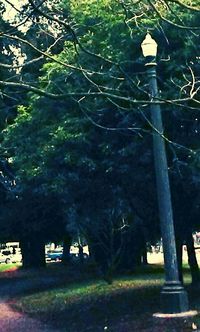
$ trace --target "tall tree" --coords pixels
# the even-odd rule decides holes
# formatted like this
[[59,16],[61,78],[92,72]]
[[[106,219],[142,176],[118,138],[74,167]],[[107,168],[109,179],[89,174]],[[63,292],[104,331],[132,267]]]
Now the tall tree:
[[[181,133],[187,129],[182,129],[182,113],[186,114],[184,125],[193,118],[198,104],[198,76],[199,66],[197,37],[199,10],[198,5],[188,6],[185,1],[169,2],[140,1],[133,5],[122,2],[104,1],[100,4],[93,1],[82,1],[78,3],[74,1],[67,1],[40,4],[29,0],[26,9],[26,31],[22,37],[18,37],[15,33],[2,33],[3,40],[14,40],[26,54],[18,79],[13,82],[0,81],[1,86],[15,86],[38,94],[30,94],[26,102],[18,108],[18,115],[15,121],[5,132],[4,148],[13,161],[20,182],[31,183],[33,179],[42,179],[38,186],[44,193],[49,191],[61,195],[65,204],[67,224],[71,231],[78,229],[88,233],[88,238],[103,238],[102,234],[110,234],[109,241],[105,240],[108,261],[112,251],[118,252],[114,240],[119,238],[116,230],[133,229],[135,219],[135,228],[146,229],[146,241],[158,235],[158,220],[155,206],[153,172],[150,140],[153,129],[149,117],[149,97],[140,49],[141,40],[147,29],[152,31],[159,44],[159,81],[163,97],[157,101],[163,106],[166,126],[165,137],[168,144],[172,171],[177,175],[180,169],[179,164],[192,153],[197,146],[191,148],[192,140],[184,140]],[[42,37],[40,47],[33,36],[33,32]],[[34,63],[39,64],[33,72],[27,68]],[[38,56],[41,62],[35,62]],[[177,67],[177,58],[181,59]]]

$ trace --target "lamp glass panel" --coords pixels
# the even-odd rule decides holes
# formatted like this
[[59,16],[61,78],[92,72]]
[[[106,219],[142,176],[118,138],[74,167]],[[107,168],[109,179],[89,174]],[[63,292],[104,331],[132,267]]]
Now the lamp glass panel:
[[156,41],[152,38],[150,34],[148,33],[145,38],[141,45],[142,49],[142,50],[144,57],[150,56],[154,56],[154,58],[157,54],[157,45]]

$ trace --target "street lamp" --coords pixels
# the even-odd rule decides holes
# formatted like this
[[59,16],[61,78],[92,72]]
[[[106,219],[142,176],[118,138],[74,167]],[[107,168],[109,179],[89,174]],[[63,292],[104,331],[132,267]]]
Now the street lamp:
[[165,269],[165,281],[161,293],[161,298],[162,312],[168,314],[182,313],[188,311],[188,299],[187,294],[179,280],[175,238],[174,229],[172,208],[170,187],[169,182],[167,161],[165,147],[165,143],[163,135],[163,130],[161,109],[157,99],[158,93],[156,67],[157,44],[148,32],[141,45],[143,54],[146,60],[146,64],[145,64],[149,81],[149,89],[151,101],[152,101],[150,105],[151,117],[152,126],[154,131],[153,136],[153,146],[155,170],[160,221],[161,225],[161,232],[163,244],[164,261]]

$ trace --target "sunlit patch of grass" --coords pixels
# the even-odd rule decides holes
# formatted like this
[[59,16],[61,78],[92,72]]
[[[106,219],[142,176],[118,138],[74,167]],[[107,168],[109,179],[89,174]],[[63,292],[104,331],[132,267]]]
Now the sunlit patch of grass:
[[8,272],[17,270],[19,268],[20,264],[0,264],[0,273],[3,272]]

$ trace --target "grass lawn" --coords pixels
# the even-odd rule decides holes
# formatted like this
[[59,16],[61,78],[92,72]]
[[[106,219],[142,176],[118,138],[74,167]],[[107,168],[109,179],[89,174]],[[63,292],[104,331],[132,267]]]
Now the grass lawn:
[[[116,332],[137,332],[141,331],[150,332],[170,332],[174,331],[183,332],[193,331],[193,327],[200,323],[198,317],[192,320],[183,320],[173,321],[169,320],[165,325],[163,321],[152,319],[152,313],[160,311],[160,289],[164,280],[163,268],[153,266],[137,271],[133,274],[126,276],[119,276],[115,277],[113,283],[109,285],[104,281],[87,272],[74,269],[69,271],[65,268],[64,273],[62,268],[57,265],[58,271],[48,269],[48,275],[56,275],[53,273],[59,273],[59,267],[62,275],[62,284],[50,290],[36,291],[33,294],[21,296],[17,298],[14,305],[15,309],[50,323],[61,331],[72,332],[83,332],[90,331],[97,332],[101,331]],[[200,292],[194,294],[190,291],[192,305],[200,309]],[[190,278],[186,267],[185,278],[186,283],[190,283]]]
[[0,264],[0,273],[2,272],[9,271],[13,271],[17,269],[19,269],[17,268],[21,265],[19,264]]

